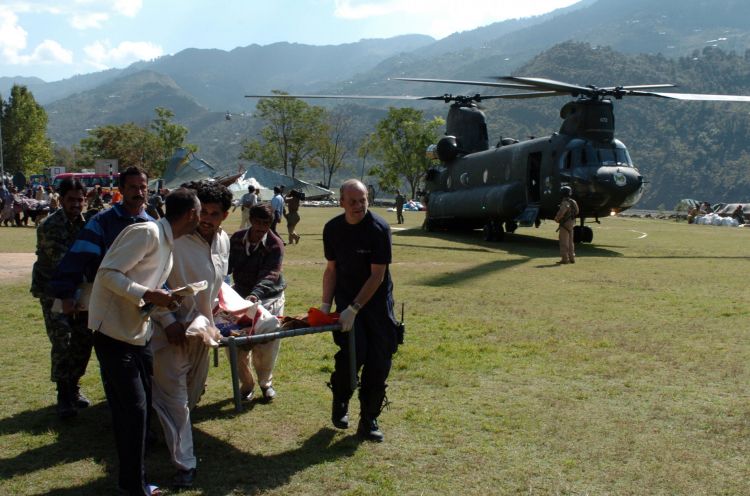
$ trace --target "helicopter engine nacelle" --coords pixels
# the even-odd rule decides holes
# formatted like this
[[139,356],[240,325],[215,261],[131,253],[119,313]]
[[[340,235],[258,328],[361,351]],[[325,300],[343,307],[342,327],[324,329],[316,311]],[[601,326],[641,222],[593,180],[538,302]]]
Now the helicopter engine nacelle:
[[459,150],[457,140],[455,136],[445,136],[440,139],[437,145],[437,157],[444,162],[451,162],[458,156]]

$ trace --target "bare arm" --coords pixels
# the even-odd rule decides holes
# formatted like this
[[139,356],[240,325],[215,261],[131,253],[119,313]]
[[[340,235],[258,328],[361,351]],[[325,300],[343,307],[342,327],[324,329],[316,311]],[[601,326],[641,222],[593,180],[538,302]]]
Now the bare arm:
[[322,302],[325,304],[332,304],[336,283],[336,262],[328,259],[323,278],[323,287]]
[[371,264],[371,273],[369,277],[358,293],[353,302],[357,303],[361,306],[363,306],[370,300],[384,280],[387,265],[383,264]]

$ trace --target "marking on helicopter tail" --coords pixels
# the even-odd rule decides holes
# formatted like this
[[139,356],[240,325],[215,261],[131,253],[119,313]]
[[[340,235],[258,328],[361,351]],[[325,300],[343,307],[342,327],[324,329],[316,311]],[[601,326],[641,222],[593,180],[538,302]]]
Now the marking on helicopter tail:
[[646,233],[634,230],[629,230],[632,232],[638,234],[642,235],[636,238],[637,239],[643,239],[649,235]]

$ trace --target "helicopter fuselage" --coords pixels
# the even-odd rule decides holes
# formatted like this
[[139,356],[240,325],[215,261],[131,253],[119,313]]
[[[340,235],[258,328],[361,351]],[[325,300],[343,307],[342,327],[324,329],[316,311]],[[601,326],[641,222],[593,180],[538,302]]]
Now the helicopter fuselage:
[[426,182],[427,220],[429,227],[462,228],[475,228],[485,226],[490,222],[529,225],[528,220],[554,219],[560,203],[560,186],[570,185],[580,208],[579,218],[597,218],[627,209],[636,203],[642,194],[643,178],[633,165],[625,146],[617,140],[599,141],[556,133],[551,136],[503,145],[443,161],[428,173]]

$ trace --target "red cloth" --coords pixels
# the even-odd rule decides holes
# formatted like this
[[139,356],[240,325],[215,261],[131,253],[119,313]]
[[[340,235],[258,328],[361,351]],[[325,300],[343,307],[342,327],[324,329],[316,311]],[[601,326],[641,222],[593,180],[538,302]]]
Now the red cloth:
[[315,327],[327,325],[332,325],[338,323],[339,313],[331,313],[327,314],[323,312],[319,309],[312,306],[308,311],[308,323],[311,327]]

